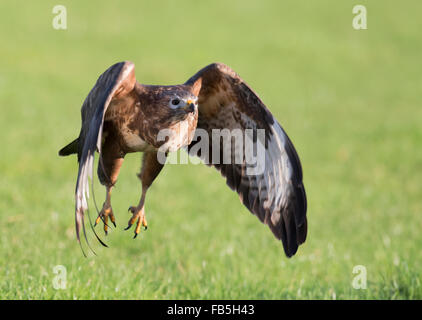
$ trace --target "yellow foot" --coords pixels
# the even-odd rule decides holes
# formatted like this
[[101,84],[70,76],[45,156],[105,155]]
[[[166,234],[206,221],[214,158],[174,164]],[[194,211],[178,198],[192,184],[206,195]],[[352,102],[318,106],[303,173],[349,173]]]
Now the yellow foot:
[[108,223],[109,217],[112,223],[113,223],[114,227],[116,227],[114,213],[113,215],[113,211],[110,205],[107,205],[104,203],[103,207],[98,216],[95,222],[94,226],[95,226],[102,220],[104,224],[104,231],[106,236],[108,233],[108,227],[109,227]]
[[130,206],[132,207],[129,207],[128,211],[132,212],[132,216],[129,220],[128,225],[125,229],[126,230],[130,229],[130,227],[135,223],[133,222],[137,221],[136,227],[134,233],[134,237],[135,239],[140,232],[141,228],[142,225],[144,228],[144,230],[147,230],[147,223],[144,211],[144,208],[134,207]]

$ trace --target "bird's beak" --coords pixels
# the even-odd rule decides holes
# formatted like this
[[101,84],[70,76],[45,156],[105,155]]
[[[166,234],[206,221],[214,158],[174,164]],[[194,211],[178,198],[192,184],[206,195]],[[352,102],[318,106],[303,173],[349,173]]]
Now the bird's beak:
[[185,109],[187,112],[194,112],[195,110],[195,105],[193,100],[187,100],[186,104]]

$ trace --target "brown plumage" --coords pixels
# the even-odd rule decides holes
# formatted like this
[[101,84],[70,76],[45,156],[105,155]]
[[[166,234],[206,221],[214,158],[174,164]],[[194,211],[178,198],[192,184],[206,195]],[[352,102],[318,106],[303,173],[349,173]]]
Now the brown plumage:
[[[61,156],[78,153],[79,168],[76,189],[76,201],[75,216],[77,237],[80,242],[80,230],[82,226],[86,238],[84,223],[84,213],[88,208],[88,177],[92,178],[94,156],[95,150],[100,154],[98,177],[107,190],[106,200],[95,224],[102,220],[107,234],[109,219],[114,224],[115,220],[111,205],[111,191],[117,179],[125,154],[133,152],[145,152],[139,177],[142,184],[142,194],[138,205],[129,209],[133,214],[128,223],[129,229],[136,220],[135,238],[142,226],[147,227],[144,209],[146,192],[163,167],[167,152],[185,148],[192,155],[200,156],[207,165],[214,166],[226,179],[228,186],[238,193],[243,204],[264,223],[268,225],[276,237],[282,241],[285,253],[289,257],[295,254],[299,245],[305,241],[307,233],[306,207],[306,196],[302,180],[302,171],[300,161],[292,143],[277,121],[259,98],[235,72],[225,65],[216,63],[205,67],[182,85],[170,86],[160,86],[142,85],[136,81],[134,63],[122,62],[112,66],[101,75],[82,106],[82,127],[79,137],[59,152]],[[264,146],[263,170],[251,175],[248,170],[253,167],[247,160],[246,145],[228,144],[219,138],[217,142],[212,137],[216,129],[242,132],[245,136],[250,133],[250,140],[255,144]],[[199,145],[205,142],[208,150],[198,150]],[[259,129],[263,129],[264,135],[260,141]],[[223,154],[230,148],[228,158]],[[161,134],[166,131],[164,140]]]

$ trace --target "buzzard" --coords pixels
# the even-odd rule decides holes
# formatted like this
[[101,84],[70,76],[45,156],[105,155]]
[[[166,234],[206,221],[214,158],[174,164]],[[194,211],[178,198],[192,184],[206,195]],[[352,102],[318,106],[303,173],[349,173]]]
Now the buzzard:
[[[81,112],[82,124],[79,137],[59,151],[60,156],[77,154],[79,166],[76,185],[75,208],[76,236],[81,245],[80,234],[81,227],[87,240],[83,215],[88,209],[89,185],[88,178],[92,179],[95,152],[99,152],[98,175],[100,181],[106,188],[106,198],[95,222],[94,226],[103,221],[105,234],[108,230],[110,221],[116,226],[111,203],[111,195],[126,153],[143,152],[142,167],[138,176],[142,185],[142,191],[138,205],[128,208],[132,214],[126,230],[136,223],[134,238],[140,233],[141,227],[148,228],[144,207],[147,191],[163,167],[168,152],[183,148],[190,152],[201,142],[206,142],[207,149],[193,154],[205,159],[207,155],[213,154],[213,160],[205,163],[216,168],[226,180],[228,186],[237,192],[244,205],[264,223],[268,225],[276,238],[282,241],[285,253],[289,258],[296,253],[298,246],[307,239],[307,201],[302,179],[301,163],[293,144],[281,126],[252,89],[229,67],[220,63],[213,63],[200,70],[183,84],[164,86],[139,84],[135,76],[135,68],[133,62],[125,61],[113,65],[100,76],[84,101]],[[245,144],[227,147],[227,140],[211,141],[215,129],[237,130],[243,133],[249,132],[253,143],[259,143],[264,147],[260,153],[264,160],[261,171],[255,174],[247,173],[248,163],[244,154]],[[228,148],[233,151],[228,161],[222,161],[224,151]],[[260,140],[257,134],[259,129],[265,133]],[[98,240],[106,246],[96,233],[91,222],[92,228]],[[167,130],[164,140],[159,134]],[[207,134],[201,134],[200,138],[196,135],[200,131]]]

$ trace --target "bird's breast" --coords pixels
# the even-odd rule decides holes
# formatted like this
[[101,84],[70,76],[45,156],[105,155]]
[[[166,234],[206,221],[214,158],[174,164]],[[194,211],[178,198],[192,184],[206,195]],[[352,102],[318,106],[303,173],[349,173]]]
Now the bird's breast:
[[176,151],[182,147],[186,146],[190,144],[193,138],[196,127],[196,119],[193,117],[188,117],[187,119],[178,122],[165,128],[158,133],[157,140],[166,142],[161,146],[161,149],[172,152]]
[[140,137],[139,132],[136,130],[132,130],[127,127],[128,126],[123,126],[122,130],[121,131],[122,137],[127,149],[132,152],[143,152],[155,149],[154,147]]

